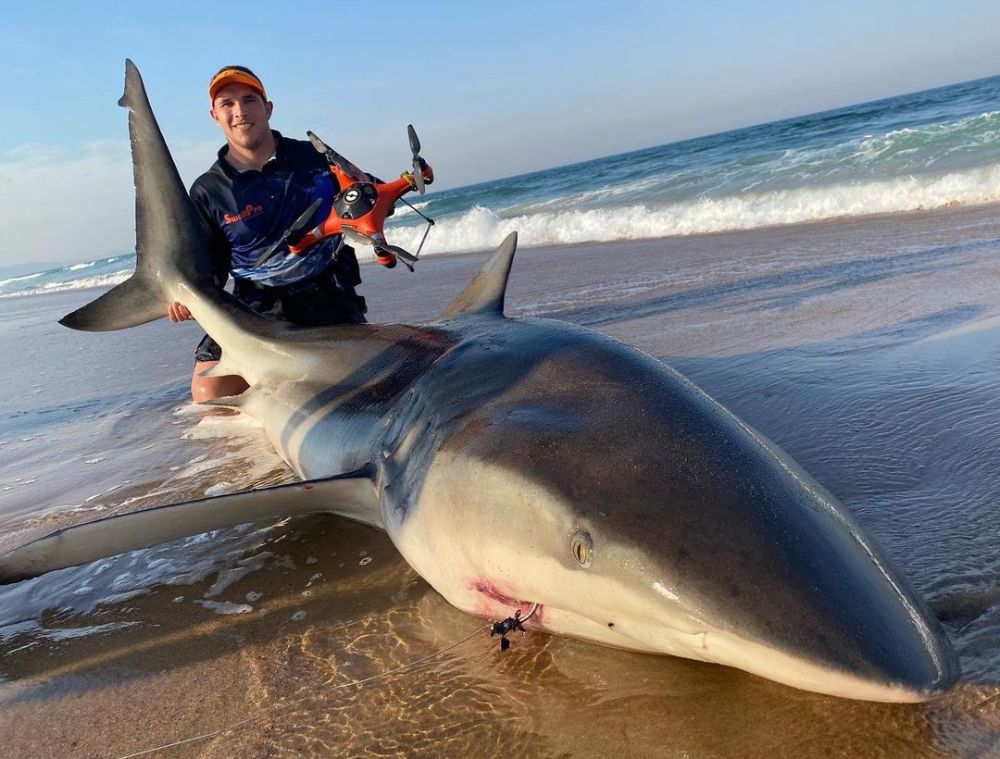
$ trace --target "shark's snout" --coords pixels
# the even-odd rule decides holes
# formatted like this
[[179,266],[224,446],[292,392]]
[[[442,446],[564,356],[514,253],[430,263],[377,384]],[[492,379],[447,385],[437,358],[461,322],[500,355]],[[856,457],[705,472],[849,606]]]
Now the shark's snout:
[[[878,610],[863,622],[841,609],[789,604],[779,625],[770,618],[775,605],[760,603],[757,610],[746,608],[739,611],[672,602],[656,597],[656,592],[622,605],[627,581],[618,590],[618,607],[644,608],[643,614],[609,611],[616,618],[612,633],[620,637],[617,643],[609,636],[607,643],[621,647],[680,656],[735,667],[794,687],[835,696],[885,702],[914,702],[928,700],[948,690],[956,682],[959,672],[955,655],[938,627],[904,599]],[[764,578],[757,578],[762,586],[766,585]]]

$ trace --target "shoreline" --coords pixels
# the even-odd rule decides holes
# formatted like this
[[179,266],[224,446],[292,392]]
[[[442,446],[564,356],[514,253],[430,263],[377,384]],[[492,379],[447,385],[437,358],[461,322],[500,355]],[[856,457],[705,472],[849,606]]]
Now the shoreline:
[[[588,249],[604,246],[614,248],[702,239],[721,239],[762,234],[775,235],[785,231],[792,235],[815,230],[821,230],[830,226],[836,227],[860,224],[879,224],[897,221],[901,223],[926,221],[935,217],[958,217],[994,213],[1000,214],[1000,202],[988,202],[974,205],[948,204],[937,208],[859,215],[841,216],[783,224],[762,225],[754,227],[661,236],[562,243],[541,243],[534,246],[522,235],[519,241],[519,251],[564,251],[574,249]],[[114,285],[100,284],[54,290],[49,292],[18,292],[0,295],[0,301],[55,295],[76,292],[89,292],[109,289]],[[419,261],[423,262],[444,258],[477,257],[489,252],[494,248],[485,247],[480,249],[431,253],[425,253]],[[362,267],[376,267],[374,256],[358,257]],[[129,257],[135,253],[115,254]]]

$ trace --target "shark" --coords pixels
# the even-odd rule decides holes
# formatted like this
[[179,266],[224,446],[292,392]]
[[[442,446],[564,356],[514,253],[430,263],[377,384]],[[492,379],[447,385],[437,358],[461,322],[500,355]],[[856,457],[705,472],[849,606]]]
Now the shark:
[[206,251],[206,236],[171,157],[136,66],[127,60],[125,92],[118,104],[127,107],[136,191],[137,268],[131,278],[60,320],[80,330],[121,330],[162,317],[169,302],[182,302],[224,349],[218,375],[240,374],[251,386],[244,394],[216,401],[255,417],[301,482],[141,510],[65,528],[0,556],[0,582],[6,583],[227,526],[310,513],[332,513],[384,529],[407,562],[447,601],[468,613],[632,651],[683,657],[734,667],[793,687],[838,697],[886,702],[920,702],[943,694],[959,679],[959,664],[945,634],[916,590],[837,500],[768,439],[666,364],[616,339],[561,321],[504,315],[505,291],[516,248],[516,233],[503,240],[463,291],[428,324],[366,324],[304,329],[253,314],[216,286]]

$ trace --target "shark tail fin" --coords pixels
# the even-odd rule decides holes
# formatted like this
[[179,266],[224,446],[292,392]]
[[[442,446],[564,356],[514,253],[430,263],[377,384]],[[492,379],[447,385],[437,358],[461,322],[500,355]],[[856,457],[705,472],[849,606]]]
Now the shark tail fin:
[[214,283],[214,272],[209,253],[209,238],[176,168],[151,108],[140,73],[131,60],[125,60],[125,90],[118,104],[127,108],[136,194],[136,270],[132,277],[101,296],[96,300],[61,319],[63,325],[82,330],[97,331],[120,329],[145,323],[165,315],[178,285],[184,285],[189,289],[210,289]]
[[489,315],[502,316],[506,289],[510,270],[517,245],[517,232],[511,232],[482,266],[468,286],[442,311],[439,318],[443,320],[465,315]]
[[309,513],[330,512],[371,524],[379,513],[372,480],[374,469],[368,466],[355,472],[333,477],[155,507],[62,529],[20,547],[0,557],[0,585],[21,581],[52,571],[230,526]]

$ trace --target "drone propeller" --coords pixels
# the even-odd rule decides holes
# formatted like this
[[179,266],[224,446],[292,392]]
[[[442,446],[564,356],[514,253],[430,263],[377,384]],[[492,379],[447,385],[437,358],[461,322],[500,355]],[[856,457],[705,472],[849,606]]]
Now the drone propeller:
[[322,203],[322,198],[317,198],[293,223],[272,246],[265,251],[254,263],[254,267],[259,267],[273,256],[281,246],[293,239],[298,237],[307,230],[309,223],[316,211]]
[[356,182],[361,182],[368,181],[368,176],[356,166],[321,140],[315,133],[307,130],[306,134],[316,150],[325,156],[328,162],[339,169],[345,175],[352,180]]
[[425,194],[425,184],[423,174],[423,162],[419,155],[421,147],[419,139],[412,124],[409,124],[407,128],[409,142],[413,158],[413,176],[416,187],[420,195]]

